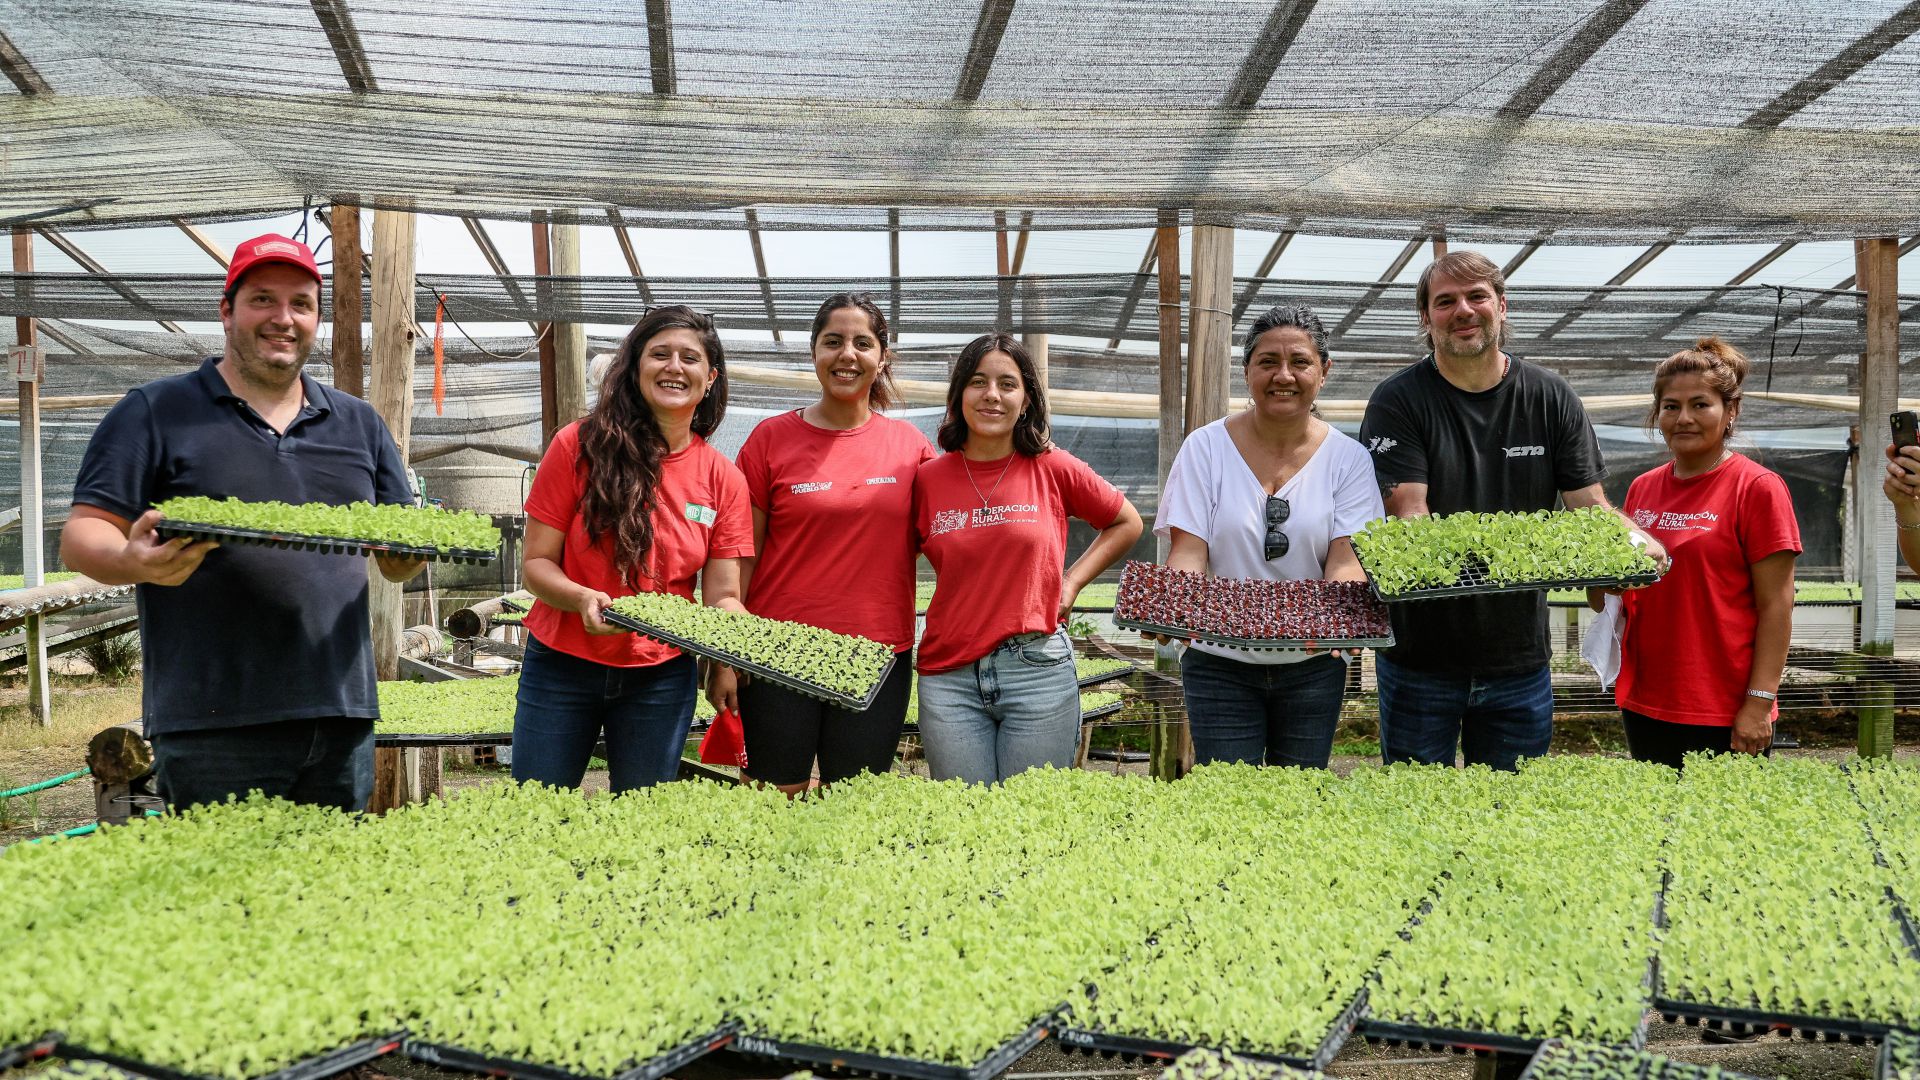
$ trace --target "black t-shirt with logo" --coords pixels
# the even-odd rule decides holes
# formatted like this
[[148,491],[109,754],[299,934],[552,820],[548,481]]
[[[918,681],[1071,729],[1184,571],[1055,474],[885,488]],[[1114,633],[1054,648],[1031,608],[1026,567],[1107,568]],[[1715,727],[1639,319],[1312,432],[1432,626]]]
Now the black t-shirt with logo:
[[[1598,484],[1607,475],[1593,430],[1579,398],[1565,380],[1549,370],[1514,359],[1499,384],[1483,392],[1466,392],[1447,382],[1429,356],[1380,382],[1368,402],[1359,438],[1370,452],[1383,493],[1400,483],[1425,483],[1431,513],[1532,511],[1556,507],[1559,493]],[[1398,664],[1420,670],[1478,676],[1515,675],[1545,666],[1549,657],[1546,598],[1542,590],[1521,593],[1399,603],[1390,607],[1397,644],[1386,654]]]

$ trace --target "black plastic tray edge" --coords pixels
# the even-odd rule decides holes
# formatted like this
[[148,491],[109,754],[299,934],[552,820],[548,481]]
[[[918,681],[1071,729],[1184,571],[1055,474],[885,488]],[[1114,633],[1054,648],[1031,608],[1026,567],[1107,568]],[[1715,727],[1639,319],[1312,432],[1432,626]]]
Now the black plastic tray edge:
[[[1876,1056],[1875,1080],[1896,1080],[1893,1070],[1892,1057],[1892,1043],[1890,1039],[1883,1038]],[[1908,1032],[1904,1029],[1896,1029],[1912,1038],[1920,1040],[1920,1032]]]
[[1354,1033],[1364,1014],[1369,992],[1363,981],[1361,988],[1343,1007],[1310,1055],[1304,1056],[1249,1050],[1216,1044],[1204,1044],[1124,1035],[1091,1029],[1064,1027],[1055,1034],[1063,1049],[1072,1052],[1104,1052],[1170,1061],[1193,1049],[1200,1048],[1218,1053],[1230,1052],[1237,1057],[1303,1069],[1324,1070],[1339,1054]]
[[1508,585],[1444,586],[1408,590],[1390,595],[1382,593],[1369,572],[1368,583],[1377,598],[1389,604],[1402,602],[1575,588],[1611,587],[1622,588],[1650,585],[1660,580],[1657,572],[1609,578],[1557,579]]
[[1026,1031],[991,1051],[977,1064],[967,1067],[866,1053],[841,1051],[826,1047],[759,1036],[741,1035],[735,1039],[735,1049],[741,1053],[831,1068],[841,1068],[908,1080],[992,1080],[1048,1037],[1056,1025],[1064,1004],[1033,1023]]
[[602,612],[604,620],[634,632],[749,673],[756,678],[763,678],[811,697],[844,707],[853,711],[864,711],[870,707],[899,657],[898,653],[893,654],[882,668],[868,692],[861,698],[834,693],[725,652],[658,629],[631,617],[610,609]]
[[1127,667],[1116,669],[1105,673],[1093,675],[1077,680],[1079,688],[1083,690],[1125,678],[1137,672],[1139,666],[1129,663]]
[[294,533],[281,533],[181,521],[163,520],[155,526],[156,535],[164,539],[178,536],[194,539],[230,540],[239,543],[352,555],[375,553],[412,555],[430,561],[485,565],[497,559],[497,551],[461,548],[434,548],[367,540]]
[[1252,639],[1202,633],[1190,629],[1116,617],[1113,621],[1117,627],[1145,633],[1156,633],[1187,640],[1195,640],[1253,651],[1267,651],[1307,649],[1363,648],[1389,648],[1396,643],[1391,632],[1384,637],[1312,639]]
[[511,745],[513,741],[512,732],[457,734],[425,733],[385,733],[375,730],[375,746],[388,748],[403,747],[419,748],[439,746],[495,745]]
[[[254,1080],[324,1080],[401,1048],[407,1039],[404,1031],[365,1039],[302,1060],[277,1071],[254,1078]],[[213,1080],[207,1077],[154,1065],[118,1054],[91,1050],[83,1046],[62,1041],[54,1052],[62,1057],[101,1061],[156,1080]]]
[[1083,710],[1080,717],[1082,723],[1095,721],[1119,713],[1124,707],[1125,701],[1117,701],[1089,710]]
[[1808,1031],[1850,1038],[1879,1039],[1892,1029],[1892,1023],[1812,1016],[1759,1009],[1698,1003],[1669,997],[1656,993],[1651,1008],[1664,1016],[1723,1022],[1771,1030]]
[[1369,1040],[1379,1039],[1392,1040],[1419,1045],[1433,1045],[1516,1054],[1534,1054],[1546,1037],[1525,1037],[1488,1032],[1437,1027],[1386,1020],[1369,1016],[1360,1022],[1361,1034]]
[[[1537,1067],[1550,1050],[1566,1045],[1568,1041],[1560,1038],[1551,1038],[1543,1041],[1517,1080],[1538,1080]],[[1751,1074],[1730,1071],[1722,1068],[1715,1075],[1722,1080],[1765,1080]],[[1696,1077],[1701,1078],[1707,1077],[1707,1070],[1711,1067],[1672,1059],[1665,1059],[1673,1064],[1696,1070]]]
[[56,1031],[21,1043],[0,1047],[0,1071],[2,1071],[46,1057],[52,1054],[64,1036]]
[[[459,1070],[526,1080],[598,1080],[551,1066],[494,1057],[455,1046],[416,1040],[408,1038],[401,1051],[412,1060]],[[610,1080],[657,1080],[725,1046],[735,1038],[741,1028],[737,1021],[727,1021],[716,1028],[651,1058],[632,1069],[616,1074]]]

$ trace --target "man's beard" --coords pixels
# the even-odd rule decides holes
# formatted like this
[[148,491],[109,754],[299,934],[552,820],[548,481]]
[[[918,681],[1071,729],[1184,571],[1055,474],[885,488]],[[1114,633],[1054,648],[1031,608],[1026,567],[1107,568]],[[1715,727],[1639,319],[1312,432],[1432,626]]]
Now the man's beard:
[[1436,334],[1435,350],[1452,358],[1467,359],[1481,356],[1498,345],[1498,324],[1481,321],[1476,325],[1480,332],[1479,343],[1471,346],[1459,340],[1450,332]]

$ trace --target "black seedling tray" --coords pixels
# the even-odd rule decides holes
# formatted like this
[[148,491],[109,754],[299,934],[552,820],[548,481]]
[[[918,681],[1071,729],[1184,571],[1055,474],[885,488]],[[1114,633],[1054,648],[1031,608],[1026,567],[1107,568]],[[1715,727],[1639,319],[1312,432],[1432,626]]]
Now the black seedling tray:
[[513,741],[512,732],[463,734],[418,733],[384,733],[375,731],[375,747],[394,748],[424,748],[446,746],[494,745],[511,745]]
[[1114,702],[1089,710],[1084,710],[1081,714],[1080,718],[1083,723],[1102,719],[1116,714],[1122,711],[1125,704],[1124,700]]
[[1256,651],[1313,649],[1324,650],[1347,648],[1384,648],[1394,646],[1395,640],[1391,633],[1381,637],[1329,639],[1244,638],[1200,632],[1185,628],[1163,625],[1116,617],[1114,621],[1116,626],[1144,633],[1160,634],[1183,640],[1197,640],[1215,644]]
[[1356,1029],[1366,1006],[1368,991],[1364,986],[1342,1010],[1312,1053],[1306,1056],[1247,1050],[1232,1046],[1220,1046],[1125,1035],[1100,1030],[1066,1027],[1057,1032],[1056,1037],[1062,1049],[1072,1053],[1086,1053],[1117,1057],[1131,1061],[1170,1061],[1195,1048],[1232,1053],[1237,1057],[1306,1069],[1323,1070],[1337,1057]]
[[46,1057],[52,1052],[62,1039],[60,1033],[49,1033],[37,1039],[11,1046],[0,1046],[0,1072],[8,1069]]
[[1026,1031],[991,1051],[983,1060],[970,1067],[883,1055],[837,1050],[832,1048],[759,1036],[742,1035],[735,1039],[733,1049],[741,1053],[799,1063],[815,1067],[910,1080],[992,1080],[1047,1038],[1058,1018],[1057,1010],[1033,1023]]
[[764,679],[811,697],[854,711],[863,711],[870,707],[898,659],[899,654],[894,654],[880,670],[864,697],[856,697],[835,693],[716,648],[664,631],[608,608],[602,612],[603,619],[607,622],[747,673],[757,679]]
[[1799,1033],[1806,1037],[1823,1036],[1851,1041],[1864,1041],[1882,1038],[1892,1028],[1888,1023],[1842,1018],[1812,1016],[1754,1008],[1699,1003],[1670,998],[1656,994],[1652,1006],[1668,1022],[1683,1021],[1692,1026],[1704,1021],[1712,1028],[1727,1027],[1738,1034],[1772,1030],[1787,1035]]
[[312,551],[328,554],[358,555],[369,553],[409,556],[425,560],[465,564],[485,564],[494,561],[498,552],[478,549],[424,547],[367,539],[328,537],[286,532],[276,532],[162,519],[155,527],[155,534],[166,540],[177,537]]
[[[408,1039],[403,1052],[413,1060],[462,1071],[527,1080],[598,1080],[551,1066],[500,1058],[458,1047]],[[710,1032],[701,1035],[614,1076],[611,1080],[658,1080],[725,1046],[734,1040],[739,1029],[738,1023],[730,1021]]]
[[[404,1033],[395,1033],[363,1040],[300,1061],[254,1080],[324,1080],[385,1055],[401,1047],[405,1039]],[[96,1051],[62,1041],[56,1051],[63,1058],[97,1060],[157,1080],[213,1080],[198,1075],[151,1064],[118,1054]]]
[[1623,588],[1647,585],[1657,582],[1660,576],[1656,571],[1622,577],[1542,579],[1510,584],[1496,584],[1487,580],[1485,562],[1469,557],[1454,585],[1417,588],[1389,594],[1380,588],[1364,559],[1360,560],[1374,594],[1381,600],[1388,603],[1430,599],[1440,599],[1569,588]]
[[[1895,1080],[1895,1076],[1892,1058],[1893,1045],[1890,1038],[1882,1040],[1876,1059],[1875,1076],[1876,1080]],[[1910,1038],[1920,1039],[1920,1033],[1908,1033]]]
[[1533,1054],[1544,1041],[1544,1037],[1526,1037],[1490,1032],[1432,1026],[1367,1017],[1360,1022],[1360,1032],[1368,1042],[1403,1043],[1412,1047],[1454,1048],[1468,1050],[1517,1054]]
[[[1538,1080],[1538,1068],[1557,1050],[1567,1045],[1564,1041],[1556,1038],[1544,1041],[1518,1080]],[[1711,1067],[1667,1059],[1669,1071],[1676,1066],[1691,1070],[1694,1076],[1705,1080]],[[1750,1074],[1735,1072],[1722,1068],[1713,1070],[1711,1075],[1722,1080],[1763,1080]],[[1636,1076],[1645,1077],[1647,1070],[1644,1065]]]

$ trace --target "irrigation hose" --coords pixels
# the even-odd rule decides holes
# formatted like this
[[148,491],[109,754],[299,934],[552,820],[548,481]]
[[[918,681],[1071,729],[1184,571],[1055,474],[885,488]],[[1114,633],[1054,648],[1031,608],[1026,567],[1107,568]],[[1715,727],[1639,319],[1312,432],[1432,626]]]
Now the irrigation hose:
[[25,795],[55,787],[73,780],[90,775],[90,771],[86,769],[81,769],[34,784],[0,792],[0,799]]

